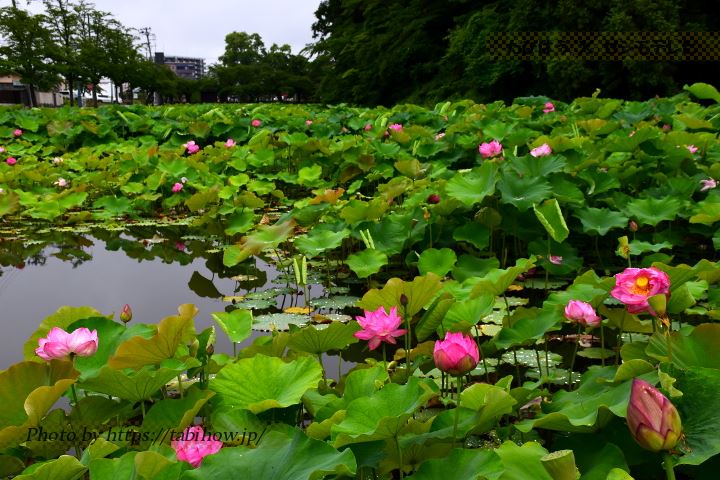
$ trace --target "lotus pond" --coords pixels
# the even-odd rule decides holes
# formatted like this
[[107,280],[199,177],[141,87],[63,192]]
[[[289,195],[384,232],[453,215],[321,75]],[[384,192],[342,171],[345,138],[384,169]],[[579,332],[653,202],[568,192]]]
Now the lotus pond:
[[638,102],[588,97],[564,105],[544,97],[518,98],[512,105],[448,102],[429,109],[408,105],[385,109],[283,105],[124,107],[0,110],[0,290],[5,344],[0,375],[0,475],[25,479],[206,479],[245,477],[267,479],[371,478],[376,479],[603,479],[714,478],[720,451],[720,309],[719,222],[720,94],[710,85],[696,83],[674,97]]

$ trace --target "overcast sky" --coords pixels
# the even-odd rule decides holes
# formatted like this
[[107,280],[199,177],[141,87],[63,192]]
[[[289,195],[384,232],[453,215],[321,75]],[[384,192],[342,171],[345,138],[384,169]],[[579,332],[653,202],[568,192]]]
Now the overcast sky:
[[[207,65],[215,63],[224,50],[224,36],[234,30],[260,34],[267,48],[274,43],[291,45],[293,53],[297,53],[313,40],[311,27],[315,20],[314,14],[321,0],[95,0],[90,2],[99,10],[110,12],[118,20],[126,26],[136,28],[150,27],[155,37],[153,52],[160,51],[168,55],[179,55],[205,58]],[[31,0],[29,8],[26,0],[17,0],[18,6],[35,12],[42,11],[41,0]],[[0,6],[9,6],[12,0],[0,0]]]

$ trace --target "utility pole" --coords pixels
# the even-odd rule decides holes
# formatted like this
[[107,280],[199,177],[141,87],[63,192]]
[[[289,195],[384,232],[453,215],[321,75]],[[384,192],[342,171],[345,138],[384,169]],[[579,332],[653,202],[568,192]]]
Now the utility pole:
[[151,31],[151,27],[144,27],[138,30],[140,34],[142,34],[145,38],[145,44],[147,49],[148,57],[148,61],[153,61],[152,52],[151,39],[154,40],[155,36]]

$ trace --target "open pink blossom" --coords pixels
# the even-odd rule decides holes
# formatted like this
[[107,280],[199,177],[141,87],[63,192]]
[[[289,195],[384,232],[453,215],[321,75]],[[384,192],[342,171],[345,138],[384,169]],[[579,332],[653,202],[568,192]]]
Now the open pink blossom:
[[175,193],[180,192],[183,188],[183,184],[179,182],[176,182],[171,189],[173,193]]
[[563,258],[562,256],[554,255],[549,255],[549,257],[548,259],[550,263],[557,265],[561,265],[563,262]]
[[446,134],[445,132],[441,132],[435,135],[435,140],[437,141],[444,137]]
[[35,353],[44,360],[48,360],[64,358],[71,354],[79,356],[88,356],[92,355],[97,351],[98,345],[98,337],[97,330],[91,331],[84,327],[79,328],[70,333],[58,327],[54,327],[48,333],[47,337],[40,338]]
[[11,166],[15,165],[17,163],[17,159],[13,157],[9,157],[6,159],[6,163]]
[[60,187],[66,187],[68,184],[67,180],[61,177],[56,181],[52,183]]
[[669,132],[672,128],[673,127],[669,124],[664,124],[662,127],[662,131],[665,133]]
[[399,132],[403,130],[403,125],[401,124],[396,123],[389,125],[388,129],[395,131],[395,132]]
[[372,125],[368,123],[368,124],[365,125],[364,128],[365,131],[370,131],[372,129]]
[[188,154],[192,154],[196,153],[200,150],[200,146],[195,143],[195,141],[191,140],[182,146],[186,149]]
[[544,108],[543,111],[545,114],[550,113],[555,111],[555,107],[553,103],[551,102],[547,102],[544,104]]
[[693,145],[687,145],[686,147],[691,154],[695,154],[698,150],[698,148]]
[[666,273],[654,267],[648,268],[627,268],[621,273],[615,275],[616,284],[611,293],[613,297],[625,304],[629,313],[638,313],[647,312],[653,315],[655,314],[649,305],[647,299],[655,295],[662,294],[669,295],[670,279]]
[[717,186],[717,181],[712,178],[708,178],[700,181],[703,185],[701,189],[700,190],[701,192],[716,188]]
[[552,153],[551,147],[546,143],[544,143],[544,144],[531,150],[530,153],[533,157],[541,157],[549,155]]
[[19,129],[15,129],[13,133],[14,136],[17,137],[21,136],[23,133],[23,131],[22,130],[18,128]]
[[177,459],[183,461],[190,463],[193,467],[197,468],[206,456],[216,453],[223,447],[223,443],[210,433],[205,433],[202,426],[189,426],[179,435],[171,440],[171,446],[175,450]]
[[258,119],[254,119],[251,121],[251,125],[256,128],[261,126],[262,125],[262,121]]
[[594,327],[600,325],[601,321],[600,317],[596,313],[592,306],[587,302],[576,300],[570,300],[564,310],[565,317],[569,320],[584,326]]
[[228,138],[224,145],[225,147],[230,148],[236,146],[236,142],[232,138]]
[[306,126],[310,127],[313,123],[313,121],[309,119],[305,121]]
[[480,359],[479,350],[477,344],[473,338],[460,332],[448,332],[443,340],[439,340],[435,342],[433,356],[435,364],[439,369],[452,375],[462,375],[475,368]]
[[488,143],[482,143],[479,147],[479,151],[483,158],[491,158],[502,154],[502,146],[496,139]]
[[382,305],[375,311],[365,311],[365,316],[355,316],[363,330],[354,333],[354,337],[368,341],[369,349],[373,350],[379,346],[381,342],[396,344],[395,337],[405,334],[407,330],[398,328],[402,322],[402,318],[398,316],[396,307],[391,307],[389,315]]

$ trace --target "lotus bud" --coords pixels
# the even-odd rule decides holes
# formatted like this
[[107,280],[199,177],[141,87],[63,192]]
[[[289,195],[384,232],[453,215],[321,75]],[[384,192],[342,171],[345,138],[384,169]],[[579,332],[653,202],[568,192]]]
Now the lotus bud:
[[637,232],[638,230],[638,225],[634,220],[630,220],[629,224],[629,228],[631,232]]
[[133,313],[131,307],[127,304],[125,304],[122,309],[120,313],[120,320],[124,323],[126,324],[132,320]]
[[644,380],[635,378],[632,384],[630,397],[627,410],[627,421],[631,434],[641,447],[654,452],[673,449],[678,442],[682,434],[682,426],[680,417],[676,408],[660,391]]
[[440,196],[438,194],[434,193],[432,194],[430,194],[427,199],[427,203],[432,204],[438,204],[441,200]]
[[206,352],[208,357],[213,355],[215,350],[213,343],[206,346]]
[[403,306],[407,306],[408,302],[408,299],[406,295],[405,294],[401,294],[400,297],[400,304]]

